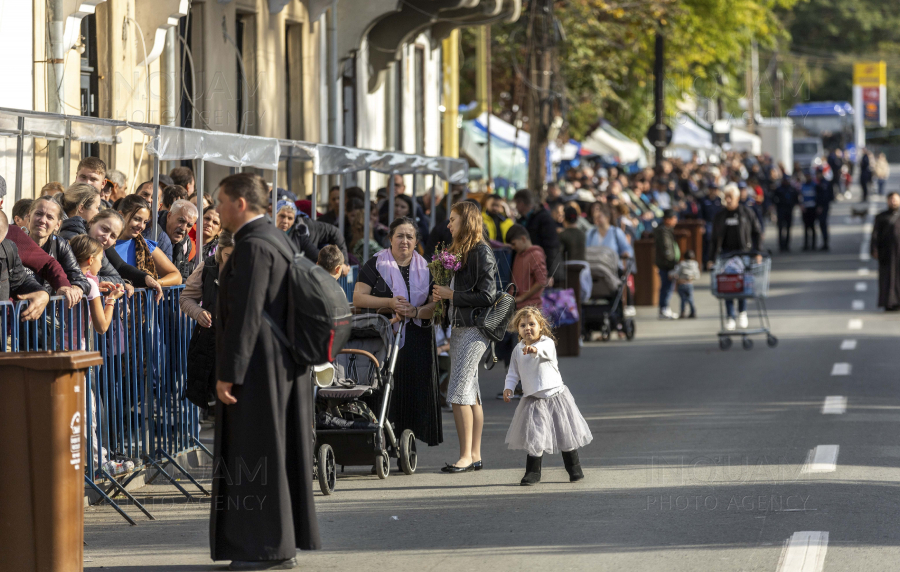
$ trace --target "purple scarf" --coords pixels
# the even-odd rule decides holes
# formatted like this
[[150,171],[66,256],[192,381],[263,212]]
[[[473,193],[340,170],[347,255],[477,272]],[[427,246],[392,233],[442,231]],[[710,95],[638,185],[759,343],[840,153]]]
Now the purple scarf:
[[[424,258],[416,252],[413,253],[409,268],[411,292],[407,292],[407,288],[398,264],[392,254],[389,247],[375,255],[376,261],[376,269],[394,295],[404,297],[411,305],[420,306],[426,302],[429,294],[430,273]],[[401,337],[399,345],[402,349],[405,342],[405,331]],[[417,326],[421,326],[421,319],[412,320]],[[399,322],[393,325],[395,333],[399,330]]]

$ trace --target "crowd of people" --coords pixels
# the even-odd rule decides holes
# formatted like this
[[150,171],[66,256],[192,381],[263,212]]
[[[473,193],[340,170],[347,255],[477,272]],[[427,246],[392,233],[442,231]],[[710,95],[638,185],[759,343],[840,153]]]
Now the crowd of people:
[[[304,460],[288,472],[291,485],[310,490],[307,396],[292,383],[302,372],[286,365],[271,331],[260,324],[262,311],[285,322],[287,261],[262,243],[273,240],[289,244],[339,279],[358,269],[352,300],[356,312],[387,310],[406,324],[399,346],[389,418],[397,435],[408,428],[426,445],[442,444],[442,409],[452,410],[459,443],[459,456],[441,470],[450,474],[482,470],[481,443],[484,419],[478,373],[493,345],[475,316],[498,298],[498,252],[508,251],[516,314],[508,333],[495,349],[509,371],[498,399],[520,402],[506,438],[510,447],[528,452],[523,486],[539,483],[543,453],[561,453],[571,481],[583,479],[577,452],[593,437],[559,375],[552,324],[542,309],[545,289],[565,283],[568,264],[585,264],[591,249],[611,249],[623,269],[632,264],[638,239],[653,238],[660,281],[659,318],[695,318],[693,284],[721,253],[759,251],[764,227],[775,218],[781,251],[789,251],[794,209],[801,208],[805,230],[804,250],[817,249],[816,224],[828,250],[828,207],[843,194],[840,157],[836,152],[806,170],[795,167],[791,175],[767,156],[727,153],[715,164],[666,160],[658,168],[627,173],[616,167],[584,166],[573,168],[541,194],[525,189],[508,196],[466,193],[462,186],[452,186],[448,198],[437,188],[413,199],[400,174],[371,201],[359,187],[330,188],[324,210],[279,188],[272,218],[271,189],[259,175],[235,174],[217,185],[217,198],[196,187],[191,169],[179,166],[160,178],[159,208],[153,213],[152,181],[143,182],[129,194],[125,177],[91,156],[79,162],[73,185],[47,184],[37,198],[14,203],[12,224],[0,213],[0,299],[29,300],[21,319],[37,319],[52,294],[63,297],[68,308],[87,300],[92,324],[102,334],[111,324],[116,300],[144,287],[162,297],[162,287],[185,284],[179,307],[197,323],[188,349],[187,399],[215,415],[217,455],[233,460],[251,449],[291,464],[284,450],[261,445],[259,430],[268,414],[279,420],[270,437],[287,441]],[[213,503],[212,558],[256,562],[320,545],[310,497],[295,498],[279,487],[270,510],[300,517],[305,527],[288,536],[263,523],[250,538],[235,541],[248,528]],[[900,197],[892,193],[889,213],[878,220],[872,255],[900,252]],[[680,218],[702,220],[706,230],[702,252],[681,252],[673,230]],[[459,260],[450,284],[437,284],[427,265],[437,251]],[[862,165],[860,177],[883,191],[888,174],[881,156]],[[741,300],[728,302],[726,329],[747,328],[746,308]],[[624,313],[633,315],[633,284],[626,284]],[[682,300],[679,314],[668,308],[673,290]],[[229,484],[218,483],[214,495],[227,497]],[[889,306],[900,308],[900,280]],[[266,554],[246,550],[247,545],[268,546]],[[392,219],[387,193],[395,192]],[[0,185],[0,207],[5,194],[5,184]],[[439,303],[447,307],[435,318]]]

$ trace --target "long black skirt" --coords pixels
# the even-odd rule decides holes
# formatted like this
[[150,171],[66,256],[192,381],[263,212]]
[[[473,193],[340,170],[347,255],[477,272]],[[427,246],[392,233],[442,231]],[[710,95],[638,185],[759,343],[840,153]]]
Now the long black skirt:
[[406,429],[412,430],[417,438],[432,447],[443,442],[442,417],[440,405],[436,361],[436,347],[432,328],[420,327],[411,322],[406,325],[405,345],[399,352],[395,368],[394,387],[388,419],[393,423],[397,438]]

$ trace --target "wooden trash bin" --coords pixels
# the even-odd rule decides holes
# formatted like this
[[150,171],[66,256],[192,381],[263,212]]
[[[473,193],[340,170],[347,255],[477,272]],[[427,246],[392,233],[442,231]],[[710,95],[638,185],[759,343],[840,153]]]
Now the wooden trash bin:
[[84,494],[85,458],[89,451],[83,451],[83,435],[91,429],[89,420],[85,418],[85,369],[102,364],[100,352],[73,351],[69,352],[28,352],[0,354],[0,447],[0,527],[0,569],[21,572],[73,572],[83,570]]

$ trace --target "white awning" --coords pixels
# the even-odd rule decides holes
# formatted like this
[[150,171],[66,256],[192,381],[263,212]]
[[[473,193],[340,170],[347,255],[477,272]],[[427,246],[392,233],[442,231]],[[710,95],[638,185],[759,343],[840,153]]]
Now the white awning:
[[617,130],[608,121],[603,121],[599,127],[589,135],[582,143],[582,147],[590,153],[606,157],[611,157],[621,164],[627,164],[636,162],[642,167],[647,165],[646,155],[640,145]]

